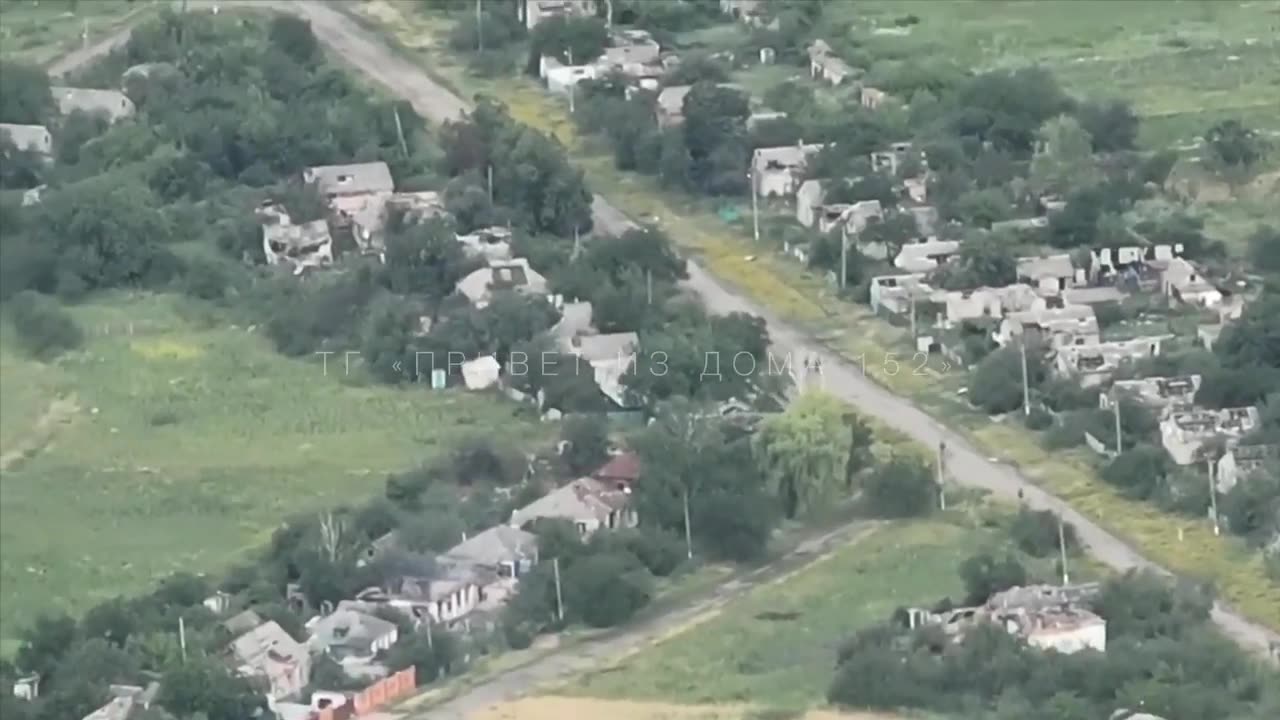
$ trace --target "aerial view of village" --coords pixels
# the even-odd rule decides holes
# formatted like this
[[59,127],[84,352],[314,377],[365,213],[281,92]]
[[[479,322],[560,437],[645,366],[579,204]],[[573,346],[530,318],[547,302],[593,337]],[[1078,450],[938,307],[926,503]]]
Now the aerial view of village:
[[1277,720],[1280,716],[1280,0],[0,0],[0,720]]

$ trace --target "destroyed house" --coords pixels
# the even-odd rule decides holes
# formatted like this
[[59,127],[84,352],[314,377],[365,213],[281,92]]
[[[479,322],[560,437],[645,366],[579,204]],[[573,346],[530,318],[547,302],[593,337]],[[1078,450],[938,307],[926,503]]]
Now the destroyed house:
[[1260,416],[1257,407],[1250,406],[1215,410],[1195,409],[1170,413],[1160,423],[1162,444],[1176,464],[1185,465],[1216,459],[1205,455],[1210,449],[1234,447],[1240,439],[1258,427]]
[[1112,387],[1112,393],[1099,395],[1100,408],[1109,409],[1113,400],[1112,394],[1126,395],[1133,398],[1147,407],[1161,411],[1166,411],[1177,408],[1188,407],[1194,404],[1195,397],[1202,382],[1202,378],[1198,373],[1184,376],[1162,377],[1152,377],[1129,380],[1117,380]]

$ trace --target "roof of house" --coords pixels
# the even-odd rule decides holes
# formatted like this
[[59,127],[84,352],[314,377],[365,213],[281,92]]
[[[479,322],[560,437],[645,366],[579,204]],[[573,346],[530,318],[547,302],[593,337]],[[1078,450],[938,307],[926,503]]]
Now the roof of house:
[[617,490],[593,478],[578,478],[513,513],[509,524],[518,528],[537,518],[559,518],[574,521],[604,521],[610,513],[624,507],[629,497],[628,493]]
[[330,195],[394,192],[394,182],[389,168],[385,162],[371,162],[367,163],[308,167],[304,172],[303,178],[305,182],[314,183],[322,193]]
[[561,309],[561,318],[554,328],[555,335],[563,340],[567,340],[590,331],[592,327],[593,315],[593,305],[588,301],[565,303]]
[[1080,604],[1096,596],[1100,590],[1100,583],[1095,583],[1061,586],[1042,584],[1023,586],[1016,586],[993,594],[986,603],[987,608],[998,609],[1020,608],[1032,610],[1050,608],[1067,604]]
[[925,242],[904,244],[893,263],[897,267],[911,271],[918,272],[932,269],[937,266],[937,258],[951,255],[959,251],[961,242],[952,240],[934,240]]
[[1070,278],[1075,276],[1075,268],[1068,253],[1036,257],[1024,257],[1017,259],[1016,270],[1018,277],[1037,279],[1044,278]]
[[1117,288],[1112,286],[1104,286],[1100,287],[1068,288],[1060,292],[1064,301],[1070,304],[1097,304],[1111,302],[1119,302],[1125,298],[1125,294]]
[[656,100],[657,105],[660,111],[667,114],[674,115],[680,115],[683,111],[683,103],[685,98],[692,88],[692,85],[678,85],[665,87],[658,93]]
[[0,123],[0,134],[7,134],[14,146],[20,150],[31,150],[45,154],[49,153],[52,148],[52,140],[48,129],[42,125]]
[[800,144],[755,149],[753,155],[753,167],[759,171],[782,170],[790,170],[803,166],[809,158],[822,150],[826,146],[820,143],[812,144]]
[[84,717],[83,720],[126,720],[132,712],[135,705],[134,699],[128,695],[121,697],[115,697],[99,708]]
[[106,90],[87,88],[77,88],[62,86],[54,86],[49,89],[62,114],[69,114],[76,111],[105,114],[112,120],[132,114],[135,108],[133,102],[123,93],[117,90]]
[[397,632],[396,624],[381,618],[352,609],[343,608],[321,618],[311,626],[308,643],[314,650],[331,650],[343,648],[366,650],[374,641]]
[[521,529],[504,525],[499,525],[484,531],[447,550],[444,554],[444,560],[456,563],[495,567],[505,562],[512,562],[531,555],[536,551],[537,537]]
[[236,638],[231,644],[231,651],[239,662],[270,677],[274,677],[294,667],[308,657],[308,648],[295,640],[274,621],[267,621]]
[[247,609],[229,618],[222,623],[223,627],[229,632],[234,635],[240,635],[262,624],[263,620],[256,612],[251,609]]
[[633,482],[639,478],[641,470],[641,464],[638,455],[629,451],[625,451],[614,455],[604,464],[592,473],[592,477],[603,480],[625,480]]
[[546,288],[546,279],[532,268],[526,258],[513,258],[511,259],[491,259],[489,265],[474,271],[458,282],[457,290],[473,302],[483,301],[492,291],[508,289],[513,290],[526,290],[532,292],[544,292]]
[[1171,334],[1160,336],[1147,336],[1121,341],[1102,342],[1094,344],[1065,346],[1059,350],[1059,357],[1063,358],[1070,367],[1087,372],[1105,370],[1110,368],[1125,360],[1133,360],[1158,354],[1162,342],[1173,337]]
[[571,338],[566,351],[584,358],[590,363],[613,361],[621,361],[629,358],[639,344],[639,338],[637,332],[622,332],[616,333],[589,335],[579,335]]

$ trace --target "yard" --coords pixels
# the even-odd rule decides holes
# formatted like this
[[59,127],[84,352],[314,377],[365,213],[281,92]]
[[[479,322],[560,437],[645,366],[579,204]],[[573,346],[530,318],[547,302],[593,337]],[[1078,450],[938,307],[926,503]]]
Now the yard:
[[147,12],[159,5],[158,0],[0,0],[0,57],[38,64],[44,64],[83,44],[86,30],[90,42],[107,34],[141,12]]
[[229,326],[214,311],[175,296],[119,295],[73,310],[90,339],[84,348],[48,366],[24,358],[6,334],[0,359],[2,439],[6,467],[0,487],[0,634],[11,642],[15,632],[44,610],[81,611],[106,598],[146,590],[156,578],[178,570],[213,573],[265,542],[287,516],[360,500],[381,491],[387,473],[414,465],[463,436],[481,432],[517,442],[533,441],[547,432],[510,403],[492,396],[364,384],[356,369],[345,379],[340,355],[330,358],[327,377],[320,362],[284,359],[252,328]]
[[956,567],[974,552],[1001,542],[996,533],[939,520],[890,524],[791,575],[755,589],[724,607],[716,616],[606,668],[590,673],[564,688],[555,688],[557,694],[619,700],[714,706],[741,706],[799,713],[822,706],[839,644],[854,630],[888,618],[901,605],[932,604],[946,595],[960,600],[964,591]]

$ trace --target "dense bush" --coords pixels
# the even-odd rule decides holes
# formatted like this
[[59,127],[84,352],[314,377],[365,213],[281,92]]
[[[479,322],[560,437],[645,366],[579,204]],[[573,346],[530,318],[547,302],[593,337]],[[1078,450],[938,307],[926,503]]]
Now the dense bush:
[[[1019,549],[1031,556],[1043,558],[1057,555],[1060,551],[1059,534],[1059,516],[1051,511],[1035,511],[1021,507],[1012,522],[1009,531],[1010,535]],[[1079,548],[1074,526],[1068,523],[1062,523],[1062,537],[1068,553],[1073,553]]]
[[889,518],[902,518],[927,515],[937,506],[939,489],[931,468],[914,458],[896,457],[873,470],[863,483],[863,493],[869,509],[877,516]]
[[19,339],[31,354],[42,359],[48,359],[78,347],[83,343],[83,333],[70,314],[63,309],[56,300],[30,291],[23,291],[12,298],[8,303],[9,313]]

